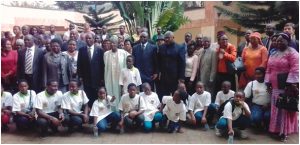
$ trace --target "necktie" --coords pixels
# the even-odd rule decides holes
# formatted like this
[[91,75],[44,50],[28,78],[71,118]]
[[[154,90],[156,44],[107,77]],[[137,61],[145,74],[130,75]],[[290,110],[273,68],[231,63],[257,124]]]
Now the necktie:
[[28,47],[26,56],[25,61],[25,70],[27,74],[32,74],[32,52],[30,51],[33,51],[29,48]]
[[91,48],[88,48],[88,54],[90,61],[91,59]]
[[267,40],[266,47],[269,51],[270,48],[271,40],[269,37]]

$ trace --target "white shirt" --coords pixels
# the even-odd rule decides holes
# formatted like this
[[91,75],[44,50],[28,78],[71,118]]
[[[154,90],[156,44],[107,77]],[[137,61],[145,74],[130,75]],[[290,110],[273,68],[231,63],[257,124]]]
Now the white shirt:
[[129,95],[129,93],[125,94],[121,97],[121,99],[119,103],[119,110],[124,112],[126,114],[123,116],[127,116],[128,114],[131,110],[145,110],[146,108],[146,106],[143,98],[136,94],[134,98],[130,98]]
[[77,63],[78,57],[78,52],[79,51],[75,50],[75,54],[76,55],[72,56],[67,52],[69,51],[65,51],[61,53],[66,54],[71,60],[73,57],[74,61],[76,61]]
[[131,83],[133,83],[138,86],[142,84],[140,74],[138,69],[134,67],[132,69],[124,68],[121,70],[121,73],[119,79],[119,85],[123,85],[123,89],[124,93],[127,93],[127,86]]
[[61,91],[57,91],[55,94],[51,95],[51,96],[46,93],[46,91],[41,91],[43,92],[38,93],[36,99],[36,101],[34,103],[34,108],[40,109],[41,110],[46,113],[52,113],[59,110],[58,109],[58,108],[61,104],[61,100],[63,96],[62,92]]
[[1,108],[2,108],[9,106],[13,106],[13,98],[11,93],[9,92],[3,91],[1,98]]
[[[32,58],[31,56],[32,60],[31,58],[31,65],[33,68],[33,63],[35,48],[34,44],[32,47],[28,48],[27,48],[25,56],[25,60],[25,62],[27,57],[28,53],[31,53]],[[25,74],[32,74],[33,72],[32,73],[33,69],[29,69],[32,70],[30,72],[26,71],[26,68],[25,70]],[[25,64],[26,62],[25,63],[24,61],[24,66]]]
[[35,91],[31,90],[28,90],[27,94],[26,95],[22,94],[20,93],[22,92],[19,92],[15,94],[14,93],[13,100],[13,105],[12,110],[13,112],[20,111],[25,112],[32,111],[29,109],[33,108],[33,104],[34,104],[36,98],[36,94]]
[[[189,80],[194,81],[196,74],[197,73],[195,73],[197,69],[198,65],[198,56],[196,55],[191,56],[193,57],[189,57],[186,53],[186,62],[185,73],[185,77],[194,77]],[[195,71],[194,74],[193,75],[193,71]]]
[[[242,110],[242,106],[236,106],[235,104],[235,107],[233,111],[232,110],[232,106],[230,102],[228,102],[225,106],[223,112],[223,116],[221,117],[229,119],[234,120],[238,119],[243,112],[244,115],[245,111]],[[247,110],[250,112],[249,105],[248,107],[247,103],[244,102],[245,105]]]
[[[141,49],[142,47],[144,51],[145,50],[148,43],[147,41],[145,44],[141,43]],[[144,45],[144,49],[143,47]]]
[[186,119],[186,114],[187,110],[182,100],[179,104],[176,104],[173,100],[173,98],[169,96],[165,96],[165,98],[163,98],[162,103],[167,105],[163,108],[163,114],[165,114],[169,120],[170,120],[174,122],[178,122],[180,120],[185,121]]
[[[253,96],[252,102],[259,105],[268,105],[266,104],[270,103],[270,96],[267,91],[267,87],[263,81],[263,83],[259,83],[259,82],[255,80],[250,82],[249,82],[244,90],[245,96],[247,98],[249,98],[251,96],[251,92],[252,91]],[[252,86],[252,82],[253,83],[253,87]],[[252,90],[251,91],[251,87],[252,87]]]
[[220,106],[222,101],[223,104],[226,100],[227,100],[232,97],[234,97],[234,94],[235,92],[231,90],[228,90],[230,91],[226,94],[225,95],[223,91],[219,91],[217,94],[216,98],[215,103],[216,104]]
[[[87,46],[87,49],[90,49],[91,56],[90,54],[91,58],[93,58],[94,49],[94,45],[90,46]],[[89,51],[88,50],[88,52],[89,52]]]
[[74,95],[75,94],[73,94],[69,91],[65,93],[64,94],[62,99],[61,108],[64,109],[72,110],[78,113],[81,113],[82,112],[81,109],[84,104],[88,103],[89,99],[87,98],[86,93],[82,90],[78,90],[78,93]]
[[141,92],[140,95],[144,100],[145,101],[146,109],[144,113],[145,119],[145,121],[152,121],[156,112],[159,111],[158,108],[160,104],[160,101],[157,94],[155,92],[151,92],[151,94],[149,95],[147,95],[143,92]]
[[209,92],[205,91],[200,95],[196,93],[194,93],[190,99],[188,109],[189,110],[193,111],[195,113],[199,111],[203,111],[204,109],[204,107],[208,107],[210,105],[211,101],[211,94]]
[[112,97],[108,95],[107,94],[107,99],[100,100],[100,99],[95,100],[92,106],[91,113],[90,111],[90,116],[91,116],[97,117],[97,122],[101,121],[103,119],[111,113],[112,113],[111,106],[115,106],[116,105],[112,102],[110,102]]
[[103,34],[102,36],[102,40],[105,40],[107,36],[107,34]]

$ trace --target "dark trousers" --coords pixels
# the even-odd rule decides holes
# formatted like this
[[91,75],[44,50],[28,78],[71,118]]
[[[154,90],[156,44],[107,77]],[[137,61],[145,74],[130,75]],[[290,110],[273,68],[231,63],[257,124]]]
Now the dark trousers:
[[113,112],[111,113],[107,116],[101,120],[97,123],[97,127],[100,132],[102,132],[106,130],[108,126],[108,123],[111,123],[111,126],[113,129],[116,128],[116,127],[118,123],[119,121],[120,123],[121,118],[120,113],[116,112]]
[[30,119],[24,116],[19,115],[15,115],[13,118],[15,123],[16,123],[16,126],[18,130],[22,130],[29,129],[33,128],[35,121],[36,120],[28,120]]
[[92,106],[94,102],[97,98],[97,88],[91,86],[87,84],[84,84],[84,90],[89,100],[88,105],[91,109],[92,107]]
[[189,95],[193,95],[195,92],[195,81],[193,81],[192,85],[189,84],[190,80],[190,77],[185,77],[185,84],[187,91]]
[[83,123],[83,117],[78,115],[70,115],[68,116],[69,118],[69,127],[72,127],[77,126],[81,127]]
[[161,96],[159,96],[160,101],[162,101],[162,97],[165,96],[169,96],[174,93],[175,90],[177,90],[178,83],[178,79],[172,79],[168,80],[164,79],[162,80],[160,80],[160,86]]
[[236,91],[236,87],[235,74],[221,73],[217,73],[216,78],[216,86],[215,93],[213,94],[217,94],[217,92],[221,90],[222,83],[225,81],[229,81],[231,84],[231,90]]
[[[171,133],[179,129],[181,126],[179,122],[178,120],[178,122],[174,122],[170,120],[168,126],[168,132]],[[168,118],[166,115],[163,115],[162,121],[160,125],[162,127],[163,127],[167,124]]]
[[[53,125],[52,122],[51,122],[44,118],[38,117],[40,118],[37,118],[36,124],[41,134],[43,134],[47,133],[48,127],[49,127],[55,132],[57,132],[57,128],[58,126]],[[65,118],[63,122],[62,123],[63,126],[67,126],[67,125],[69,121],[69,116],[68,118],[65,114]],[[58,112],[52,112],[54,113],[49,113],[47,114],[56,118],[59,118],[59,114]]]
[[[243,115],[242,114],[239,118],[233,121],[232,122],[232,127],[235,128],[240,128],[238,129],[243,130],[245,129],[249,126],[251,122],[250,118]],[[228,122],[226,118],[221,117],[218,122],[216,126],[219,129],[223,130],[227,130],[228,128]]]
[[128,116],[130,115],[125,116],[124,119],[124,123],[127,128],[133,128],[141,126],[141,125],[144,121],[144,116],[145,115],[141,114],[132,119]]

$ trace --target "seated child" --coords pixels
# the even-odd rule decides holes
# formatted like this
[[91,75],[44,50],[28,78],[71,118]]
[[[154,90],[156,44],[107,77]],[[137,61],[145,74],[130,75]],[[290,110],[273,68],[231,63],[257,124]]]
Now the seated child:
[[163,98],[162,103],[165,104],[163,111],[164,116],[163,117],[163,124],[166,124],[167,121],[169,121],[168,128],[168,132],[171,133],[180,132],[178,133],[183,133],[183,131],[181,127],[182,122],[185,121],[186,121],[186,114],[187,110],[185,105],[183,101],[184,95],[185,97],[185,92],[177,90],[176,90],[173,95],[173,97],[167,97]]
[[188,112],[189,110],[190,119],[190,123],[193,125],[204,125],[204,129],[205,131],[209,129],[209,127],[207,123],[207,117],[206,119],[208,107],[211,102],[211,94],[208,92],[204,90],[204,84],[201,82],[197,82],[196,86],[195,87],[196,92],[193,94],[189,101]]
[[103,132],[108,128],[108,125],[110,122],[112,130],[113,129],[117,129],[116,128],[121,119],[120,116],[119,112],[113,112],[111,109],[112,106],[115,106],[114,100],[115,102],[115,96],[111,96],[107,95],[106,90],[104,87],[100,87],[98,91],[98,99],[94,101],[90,114],[90,116],[93,116],[94,132],[94,136],[98,136],[98,134],[99,130],[101,134]]
[[157,94],[156,93],[151,91],[151,87],[149,83],[143,83],[142,87],[143,91],[140,95],[144,100],[146,105],[146,109],[144,113],[145,118],[144,125],[144,129],[147,133],[148,132],[154,127],[156,122],[160,122],[162,119],[162,114],[158,109],[160,106],[160,102]]
[[3,131],[7,131],[9,130],[8,125],[10,121],[10,119],[13,103],[13,98],[11,93],[9,92],[4,91],[3,85],[1,85],[1,130]]
[[146,108],[146,106],[143,98],[136,94],[137,92],[137,86],[133,83],[132,83],[128,85],[128,93],[123,95],[121,98],[119,105],[119,108],[121,116],[121,120],[120,124],[121,128],[121,132],[125,131],[124,130],[124,124],[126,127],[126,129],[130,128],[132,129],[141,126],[144,121],[144,116],[143,114]]
[[234,98],[229,100],[224,107],[223,114],[223,115],[218,121],[216,127],[216,134],[217,136],[221,136],[224,132],[228,131],[228,135],[233,135],[235,134],[233,128],[237,128],[241,138],[247,138],[247,136],[244,130],[250,125],[250,119],[251,113],[249,107],[245,101],[245,96],[243,91],[238,91],[234,94]]

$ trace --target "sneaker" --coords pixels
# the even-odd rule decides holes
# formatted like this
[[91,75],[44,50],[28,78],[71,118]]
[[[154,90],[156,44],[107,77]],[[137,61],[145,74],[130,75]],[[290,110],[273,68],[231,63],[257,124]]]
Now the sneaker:
[[245,130],[240,130],[240,136],[243,140],[244,139],[248,138],[247,133],[246,134]]
[[286,142],[287,141],[287,137],[289,136],[283,134],[281,136],[280,134],[280,139],[282,142]]
[[219,130],[216,126],[215,128],[215,132],[216,136],[221,137],[222,135],[220,131],[220,128]]

